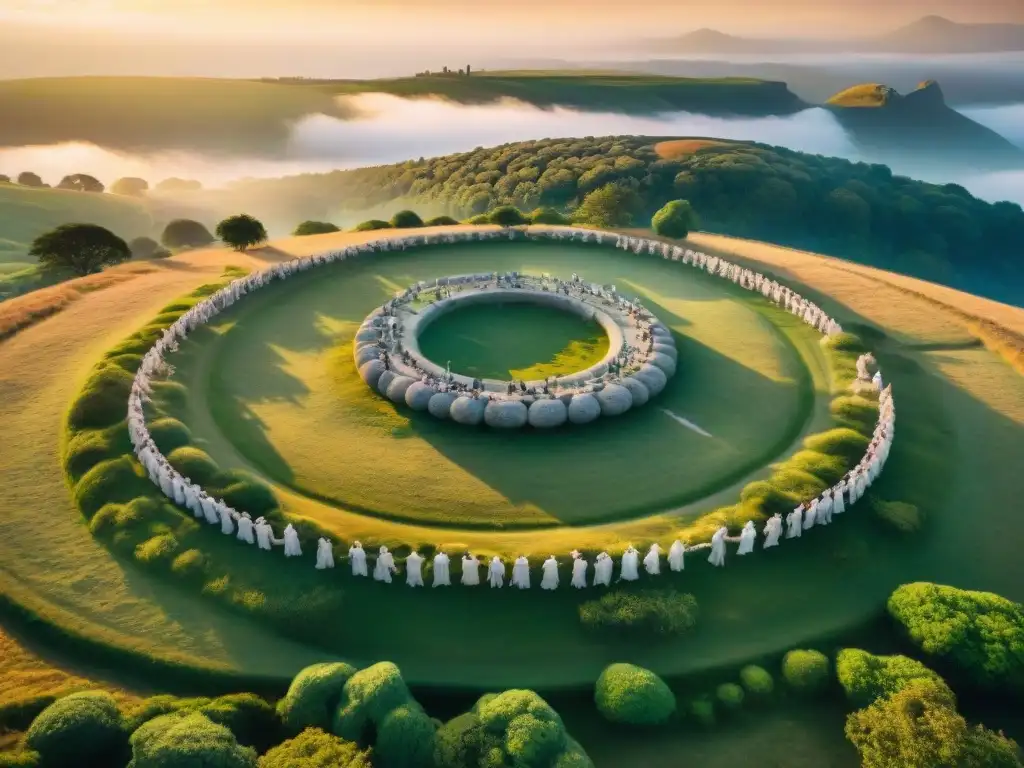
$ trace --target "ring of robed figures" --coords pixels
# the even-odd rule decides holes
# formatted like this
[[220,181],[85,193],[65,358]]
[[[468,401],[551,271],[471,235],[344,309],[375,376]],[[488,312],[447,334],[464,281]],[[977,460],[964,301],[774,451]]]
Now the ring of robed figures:
[[[636,299],[630,300],[618,293],[614,285],[591,284],[574,273],[569,279],[513,272],[450,276],[414,284],[372,312],[357,331],[353,347],[355,362],[363,382],[395,403],[462,424],[509,428],[553,428],[567,423],[584,425],[602,416],[618,416],[658,395],[676,370],[678,355],[671,332]],[[462,375],[426,357],[420,350],[417,339],[426,327],[444,314],[471,305],[494,302],[542,304],[600,323],[609,340],[609,350],[603,359],[585,370],[544,380],[516,381],[478,378]]]

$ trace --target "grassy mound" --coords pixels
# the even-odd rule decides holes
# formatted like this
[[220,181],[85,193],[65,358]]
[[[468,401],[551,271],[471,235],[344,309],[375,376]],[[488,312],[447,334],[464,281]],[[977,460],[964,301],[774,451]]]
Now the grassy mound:
[[783,659],[782,666],[782,675],[789,687],[800,694],[807,695],[820,693],[828,684],[830,672],[829,659],[819,651],[811,650],[792,650],[787,653]]
[[676,697],[662,679],[648,670],[629,664],[620,664],[609,665],[601,674],[595,686],[595,702],[600,713],[610,721],[628,725],[647,726],[665,723],[676,710]]

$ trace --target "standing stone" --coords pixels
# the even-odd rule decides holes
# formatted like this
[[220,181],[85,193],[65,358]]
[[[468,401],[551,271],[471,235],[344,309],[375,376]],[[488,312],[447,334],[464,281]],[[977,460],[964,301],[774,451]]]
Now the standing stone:
[[571,423],[576,424],[584,424],[589,423],[597,419],[601,413],[601,407],[598,401],[594,395],[587,393],[574,395],[572,398],[568,408],[568,418]]
[[610,384],[595,395],[600,406],[601,414],[605,416],[615,416],[623,414],[633,406],[633,397],[629,389],[617,384]]
[[529,406],[528,421],[531,426],[542,429],[558,427],[564,424],[568,417],[567,406],[559,399],[537,400]]
[[359,374],[366,384],[372,388],[376,388],[381,377],[386,371],[384,364],[381,360],[377,359],[364,363],[359,369]]

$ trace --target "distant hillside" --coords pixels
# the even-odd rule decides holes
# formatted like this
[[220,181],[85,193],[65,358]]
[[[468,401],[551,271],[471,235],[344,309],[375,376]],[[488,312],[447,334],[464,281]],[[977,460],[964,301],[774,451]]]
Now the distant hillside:
[[939,159],[945,167],[960,165],[975,169],[1002,169],[1024,167],[1024,151],[990,129],[979,124],[947,106],[938,82],[927,81],[905,96],[883,84],[861,84],[845,90],[829,99],[827,105],[853,137],[855,142],[862,151],[883,161],[899,161],[904,163],[917,157],[921,162],[932,163]]
[[643,48],[660,53],[702,54],[831,53],[917,53],[942,54],[1024,51],[1024,24],[962,24],[937,16],[926,16],[908,25],[877,37],[838,39],[779,39],[747,38],[730,35],[711,29],[702,29],[673,38],[646,42]]
[[694,205],[706,230],[768,241],[828,253],[952,285],[1018,304],[1024,297],[1024,238],[1024,213],[1016,203],[987,204],[956,185],[934,185],[896,176],[885,166],[856,163],[756,144],[703,138],[621,136],[524,142],[420,161],[348,171],[244,182],[232,190],[237,199],[270,206],[274,200],[296,199],[346,206],[351,210],[333,213],[333,220],[353,222],[408,206],[428,215],[444,213],[462,218],[508,203],[527,211],[543,205],[571,212],[588,193],[608,183],[626,184],[637,191],[641,200],[636,220],[642,224],[669,199],[686,198]]

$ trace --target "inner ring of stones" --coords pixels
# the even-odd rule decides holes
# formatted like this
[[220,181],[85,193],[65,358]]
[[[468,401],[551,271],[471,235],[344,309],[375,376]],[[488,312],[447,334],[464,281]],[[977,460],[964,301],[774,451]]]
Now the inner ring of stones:
[[[602,416],[616,416],[643,404],[661,392],[676,370],[677,352],[670,330],[640,304],[626,301],[610,286],[598,286],[575,277],[574,281],[560,281],[550,277],[513,273],[509,275],[481,274],[455,276],[417,283],[371,313],[357,331],[352,351],[363,382],[396,403],[468,426],[483,423],[495,428],[553,428],[567,423],[586,424]],[[479,379],[453,372],[422,355],[417,338],[429,324],[451,311],[484,303],[530,303],[559,309],[599,323],[609,339],[609,351],[598,363],[584,370],[551,379],[525,382],[525,392],[517,385],[510,394],[508,380]],[[451,292],[417,311],[411,304],[417,296]]]

